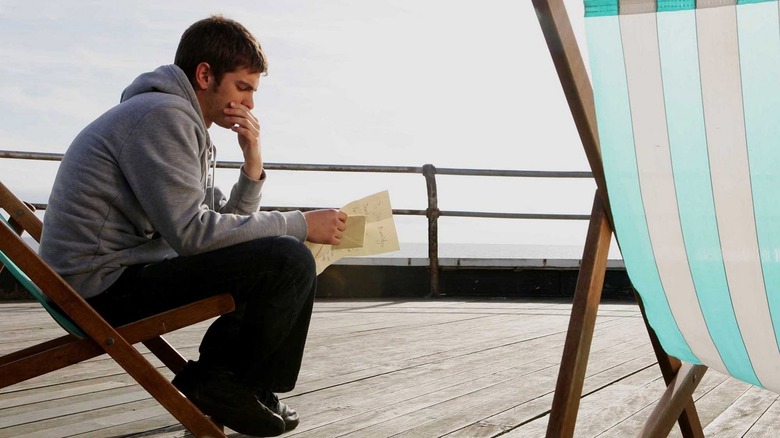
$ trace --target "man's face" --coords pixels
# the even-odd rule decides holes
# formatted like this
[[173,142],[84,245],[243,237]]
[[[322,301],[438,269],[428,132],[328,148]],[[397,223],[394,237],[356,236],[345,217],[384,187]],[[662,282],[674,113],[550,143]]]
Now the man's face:
[[212,122],[221,127],[228,129],[232,128],[232,123],[226,121],[223,110],[229,107],[231,102],[242,105],[252,110],[254,106],[253,97],[259,85],[260,73],[252,73],[246,68],[241,68],[236,71],[225,73],[218,86],[215,80],[211,81],[201,101],[201,108],[206,126],[210,127]]

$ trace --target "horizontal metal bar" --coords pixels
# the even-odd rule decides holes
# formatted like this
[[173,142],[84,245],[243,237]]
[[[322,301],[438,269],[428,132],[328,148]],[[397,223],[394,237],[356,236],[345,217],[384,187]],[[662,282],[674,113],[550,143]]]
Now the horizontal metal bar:
[[[589,220],[590,216],[582,214],[560,214],[538,213],[515,213],[493,212],[452,211],[440,210],[437,216],[485,218],[529,219],[556,220]],[[296,210],[303,211],[308,211],[322,209],[331,207],[269,207],[260,208],[264,211],[292,211]],[[427,216],[427,210],[403,209],[392,209],[393,215],[410,215]]]
[[60,161],[64,155],[60,153],[44,153],[36,152],[14,151],[0,151],[0,158],[23,159],[32,160],[55,161]]
[[[404,166],[383,166],[361,165],[306,164],[280,163],[273,163],[265,162],[264,167],[270,170],[322,171],[325,172],[353,172],[418,173],[422,173],[422,167]],[[48,153],[17,151],[6,151],[0,150],[0,158],[33,160],[54,161],[59,161],[63,158],[64,154],[60,153]],[[243,162],[229,161],[218,161],[216,166],[221,168],[238,169],[242,166]]]
[[438,216],[463,217],[488,218],[530,219],[561,220],[589,220],[590,216],[581,214],[559,214],[537,213],[512,213],[490,212],[449,211],[440,211]]
[[[482,212],[458,211],[440,211],[438,216],[484,218],[528,219],[549,220],[588,220],[590,215],[571,214],[522,213]],[[282,212],[291,211],[308,211],[329,208],[333,207],[284,207],[266,206],[261,208],[261,211],[278,211]],[[426,210],[412,209],[392,209],[392,214],[397,215],[426,216]],[[31,203],[38,210],[45,210],[47,205],[44,203]]]
[[[271,163],[263,163],[264,168],[271,170],[311,171],[334,172],[357,172],[366,173],[370,172],[379,173],[409,173],[418,174],[422,173],[422,167],[396,166],[358,165],[311,164],[272,163]],[[216,167],[239,169],[243,163],[241,162],[218,162]]]
[[[435,174],[446,175],[520,177],[545,178],[592,178],[591,172],[565,171],[535,171],[438,168],[431,166]],[[323,164],[263,163],[267,169],[333,172],[372,172],[417,173],[422,174],[423,167],[397,166],[332,165]],[[436,216],[441,217],[502,218],[509,219],[566,220],[589,220],[589,215],[577,214],[517,213],[494,212],[453,211],[436,210]],[[6,151],[0,150],[0,158],[58,161],[62,159],[64,154],[17,151]],[[400,215],[427,216],[429,211],[422,209],[393,209],[393,215]],[[260,209],[264,211],[291,211],[295,210],[306,211],[324,208],[322,207],[278,207],[268,206]],[[228,161],[217,162],[217,167],[238,169],[244,163]],[[46,203],[34,203],[35,208],[39,210],[46,210]]]
[[[412,173],[421,174],[424,167],[406,166],[352,165],[320,164],[280,163],[267,163],[263,166],[270,170],[317,171],[330,172],[365,172],[388,173]],[[556,171],[522,170],[478,169],[434,168],[436,174],[441,175],[508,177],[547,178],[592,178],[591,172],[583,171]],[[62,159],[63,154],[20,151],[10,151],[0,150],[0,158],[57,161]],[[233,161],[217,161],[217,167],[223,168],[238,169],[244,163]]]
[[444,168],[436,168],[435,173],[439,175],[481,176],[489,176],[541,178],[592,178],[592,173],[588,171],[566,171],[512,170],[484,169],[466,169]]

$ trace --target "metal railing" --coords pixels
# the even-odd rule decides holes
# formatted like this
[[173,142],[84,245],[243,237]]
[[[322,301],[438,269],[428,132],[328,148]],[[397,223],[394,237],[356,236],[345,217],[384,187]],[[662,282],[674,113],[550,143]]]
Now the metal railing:
[[[335,172],[386,173],[420,174],[425,178],[428,208],[424,210],[414,209],[392,209],[393,215],[407,215],[426,216],[428,220],[428,253],[430,276],[430,296],[436,297],[440,296],[439,283],[438,232],[438,218],[446,216],[453,217],[560,220],[589,220],[589,214],[559,214],[486,212],[439,210],[436,175],[475,176],[526,178],[593,178],[592,173],[588,171],[534,171],[512,170],[439,168],[431,164],[426,164],[420,167],[408,166],[340,165],[277,163],[264,163],[264,167],[269,170]],[[46,161],[60,161],[64,154],[0,150],[0,158]],[[279,207],[267,206],[261,210],[277,210],[281,211],[300,210],[304,211],[317,209],[323,207]],[[231,161],[217,161],[217,168],[239,169],[243,163]],[[32,203],[36,208],[45,210],[46,204]]]

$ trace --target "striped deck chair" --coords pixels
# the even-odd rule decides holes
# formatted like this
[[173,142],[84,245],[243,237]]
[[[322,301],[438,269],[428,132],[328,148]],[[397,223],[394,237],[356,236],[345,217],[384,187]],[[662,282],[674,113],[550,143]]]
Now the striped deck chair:
[[[197,437],[225,437],[222,426],[215,424],[177,390],[133,344],[142,343],[166,366],[175,373],[184,367],[186,360],[161,335],[233,311],[235,306],[232,296],[226,293],[208,298],[116,328],[111,326],[58,275],[51,269],[21,237],[25,231],[36,240],[40,240],[42,223],[29,206],[18,198],[0,181],[0,269],[7,269],[43,306],[67,333],[62,336],[44,341],[35,345],[0,355],[0,389],[76,364],[106,353],[179,421]],[[57,306],[51,305],[47,297]]]
[[548,436],[572,436],[603,275],[610,233],[614,230],[630,278],[639,297],[650,332],[669,387],[641,434],[648,436],[667,435],[678,418],[684,436],[704,435],[690,396],[707,367],[769,390],[780,392],[780,207],[780,8],[777,0],[585,0],[585,21],[593,89],[590,85],[563,6],[560,0],[533,0],[596,179],[598,191],[573,312],[548,429]]

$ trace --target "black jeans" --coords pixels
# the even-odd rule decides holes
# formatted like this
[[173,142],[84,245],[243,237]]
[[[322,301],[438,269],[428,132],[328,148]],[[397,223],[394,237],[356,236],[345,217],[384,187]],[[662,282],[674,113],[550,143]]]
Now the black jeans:
[[223,367],[240,374],[253,389],[287,393],[294,388],[300,369],[316,291],[316,275],[314,259],[308,248],[295,237],[281,236],[260,239],[189,257],[179,257],[156,263],[128,267],[114,284],[101,294],[87,300],[110,323],[117,326],[168,310],[206,297],[226,292],[231,293],[236,303],[236,311],[221,316],[210,325],[201,343],[199,363],[206,366]]

